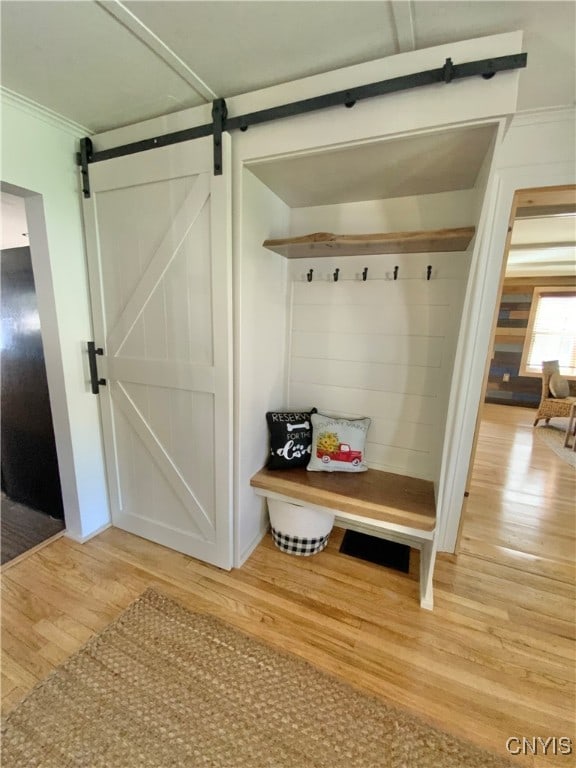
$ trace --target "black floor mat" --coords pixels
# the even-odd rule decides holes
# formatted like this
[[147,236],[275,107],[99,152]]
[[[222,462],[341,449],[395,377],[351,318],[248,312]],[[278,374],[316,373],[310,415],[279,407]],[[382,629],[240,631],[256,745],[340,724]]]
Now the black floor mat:
[[344,554],[397,570],[405,573],[409,573],[410,546],[396,543],[347,529],[339,551]]

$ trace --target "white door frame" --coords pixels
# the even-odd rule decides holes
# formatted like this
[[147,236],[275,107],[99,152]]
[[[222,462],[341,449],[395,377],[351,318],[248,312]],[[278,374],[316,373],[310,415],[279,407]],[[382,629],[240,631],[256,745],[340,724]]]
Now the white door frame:
[[469,280],[469,292],[462,312],[467,322],[459,337],[449,404],[449,421],[447,425],[438,504],[443,511],[438,524],[438,551],[454,552],[456,544],[474,437],[476,420],[481,401],[485,365],[490,345],[494,313],[499,299],[500,279],[505,250],[509,218],[515,192],[520,189],[576,184],[575,170],[563,161],[499,169],[494,172],[486,198],[487,218],[475,265],[471,264],[471,276]]
[[2,191],[24,199],[30,251],[39,313],[50,404],[53,422],[64,513],[64,519],[67,535],[78,539],[82,538],[82,532],[77,490],[62,356],[57,322],[56,307],[52,277],[50,255],[42,194],[29,189],[2,182]]

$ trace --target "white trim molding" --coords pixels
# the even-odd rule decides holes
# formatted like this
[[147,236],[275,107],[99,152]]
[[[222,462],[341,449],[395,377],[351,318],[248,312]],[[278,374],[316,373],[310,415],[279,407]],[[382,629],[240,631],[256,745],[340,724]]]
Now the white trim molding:
[[51,125],[76,137],[82,137],[93,134],[91,130],[28,98],[3,86],[0,86],[0,94],[2,101],[12,105]]
[[64,536],[78,543],[83,544],[94,538],[113,526],[110,522],[103,525],[97,529],[88,534],[84,536],[80,536],[73,533],[67,530],[64,532]]

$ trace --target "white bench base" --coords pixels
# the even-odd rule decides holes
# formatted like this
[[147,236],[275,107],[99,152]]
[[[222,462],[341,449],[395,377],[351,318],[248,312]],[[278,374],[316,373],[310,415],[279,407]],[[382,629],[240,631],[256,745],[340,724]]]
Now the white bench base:
[[424,530],[379,520],[348,512],[342,512],[329,507],[305,502],[288,495],[255,487],[255,493],[264,497],[335,514],[335,525],[337,526],[409,546],[420,550],[420,571],[419,575],[420,595],[420,607],[429,610],[433,610],[433,572],[436,554],[435,535],[435,530]]

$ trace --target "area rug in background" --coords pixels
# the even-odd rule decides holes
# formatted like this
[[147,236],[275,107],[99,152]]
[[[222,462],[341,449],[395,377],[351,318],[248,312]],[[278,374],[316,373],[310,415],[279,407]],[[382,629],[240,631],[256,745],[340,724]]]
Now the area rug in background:
[[501,768],[511,764],[428,726],[409,715],[361,693],[293,657],[279,653],[211,617],[192,613],[151,588],[115,621],[41,683],[8,716],[3,724],[2,768],[209,768],[446,768]]
[[574,468],[576,468],[576,453],[572,449],[572,443],[573,437],[571,437],[569,443],[570,447],[564,447],[564,443],[568,419],[566,418],[558,418],[548,424],[543,424],[535,427],[533,431],[536,437],[547,445],[560,458]]

